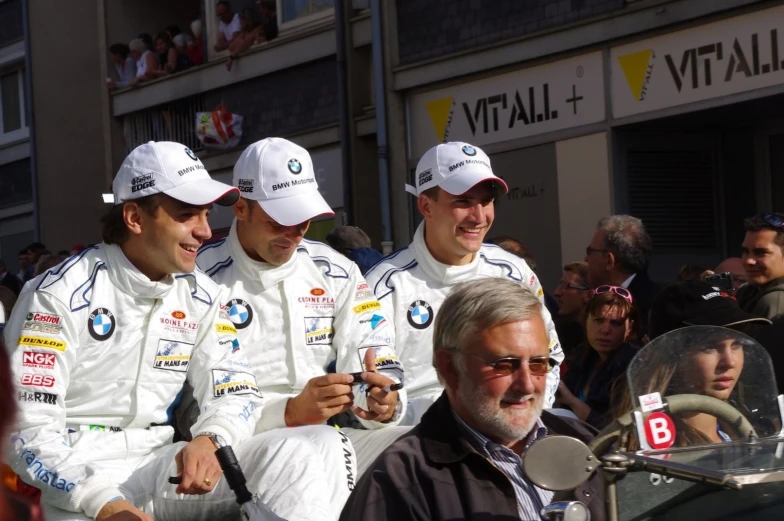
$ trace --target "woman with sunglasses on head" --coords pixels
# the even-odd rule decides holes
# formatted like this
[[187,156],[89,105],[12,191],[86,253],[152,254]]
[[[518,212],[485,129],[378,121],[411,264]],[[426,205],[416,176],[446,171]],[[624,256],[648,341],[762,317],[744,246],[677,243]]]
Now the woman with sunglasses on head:
[[633,302],[631,294],[625,288],[613,286],[598,286],[587,305],[585,325],[586,341],[577,347],[574,360],[570,363],[568,372],[562,376],[558,394],[560,406],[571,409],[578,418],[600,429],[609,423],[612,389],[616,380],[623,377],[626,369],[639,348],[635,342],[639,339],[640,331],[638,312]]

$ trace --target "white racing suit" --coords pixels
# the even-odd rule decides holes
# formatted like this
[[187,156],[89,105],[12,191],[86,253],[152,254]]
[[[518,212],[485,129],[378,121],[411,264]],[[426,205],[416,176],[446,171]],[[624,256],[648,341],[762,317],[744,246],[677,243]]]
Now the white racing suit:
[[[225,289],[228,300],[224,303],[254,369],[265,399],[265,406],[256,432],[286,427],[285,412],[288,400],[298,395],[310,379],[326,374],[331,363],[338,374],[363,371],[364,352],[372,345],[375,349],[377,370],[396,381],[402,379],[402,368],[393,347],[391,325],[355,263],[321,243],[303,240],[289,261],[280,266],[254,261],[244,252],[237,236],[235,222],[226,239],[202,248],[197,259],[200,268]],[[399,391],[399,402],[393,422],[385,423],[362,420],[351,414],[340,415],[341,426],[386,431],[370,433],[351,428],[343,429],[354,444],[361,470],[365,468],[385,446],[403,433],[395,427],[405,413],[406,388]],[[363,384],[354,388],[355,404],[367,410]]]
[[[513,255],[494,245],[484,244],[469,265],[449,266],[435,260],[424,242],[424,221],[416,231],[412,243],[407,247],[383,259],[366,274],[366,278],[387,315],[392,318],[398,355],[406,369],[406,381],[409,403],[402,425],[416,425],[424,413],[443,391],[432,363],[433,356],[432,341],[434,319],[440,307],[454,285],[466,281],[488,277],[508,278],[528,286],[542,303],[542,315],[550,341],[550,356],[561,362],[564,356],[550,314],[544,305],[543,292],[539,280],[523,259]],[[552,407],[560,378],[558,368],[548,374],[545,395],[545,407]]]
[[[325,463],[317,447],[300,431],[287,436],[251,437],[263,407],[258,386],[226,310],[222,308],[218,286],[200,272],[169,277],[153,283],[127,260],[119,246],[100,244],[73,257],[25,285],[4,334],[18,390],[19,410],[17,429],[11,439],[4,459],[25,482],[40,489],[46,520],[92,520],[109,501],[123,497],[158,520],[220,519],[237,516],[238,508],[223,478],[209,495],[175,495],[176,485],[168,484],[168,477],[177,475],[175,455],[186,443],[172,444],[171,416],[186,378],[192,386],[202,412],[192,431],[217,433],[232,445],[247,476],[250,490],[257,493],[281,518],[311,520],[337,518],[340,507],[331,507],[332,495],[338,493],[324,485]],[[319,427],[334,436],[334,443],[344,445],[338,432],[327,427]],[[326,464],[344,466],[342,454]]]

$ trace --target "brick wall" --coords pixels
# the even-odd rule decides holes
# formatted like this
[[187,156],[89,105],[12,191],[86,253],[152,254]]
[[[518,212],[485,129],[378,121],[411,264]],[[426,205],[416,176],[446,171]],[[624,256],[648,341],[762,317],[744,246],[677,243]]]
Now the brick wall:
[[625,0],[397,0],[397,14],[400,63],[405,64],[420,61],[495,42],[501,41],[564,24],[588,18],[623,8]]
[[209,111],[222,101],[234,112],[243,116],[243,137],[240,147],[267,137],[286,135],[339,121],[336,63],[334,59],[325,59],[304,65],[287,69],[280,72],[232,85],[222,89],[206,93],[206,106]]
[[23,37],[22,3],[21,0],[7,0],[0,3],[0,47],[24,38]]

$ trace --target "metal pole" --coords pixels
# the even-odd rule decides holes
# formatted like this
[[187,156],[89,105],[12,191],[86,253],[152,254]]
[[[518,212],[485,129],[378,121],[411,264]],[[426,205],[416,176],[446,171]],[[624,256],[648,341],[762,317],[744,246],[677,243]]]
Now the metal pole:
[[382,14],[380,0],[371,0],[371,9],[372,53],[374,80],[375,103],[377,130],[378,161],[382,228],[382,251],[385,255],[391,253],[393,249],[391,222],[388,151],[387,134],[386,91],[384,73],[382,21]]
[[352,154],[351,125],[353,125],[353,118],[349,101],[349,95],[347,65],[347,27],[348,23],[345,0],[338,0],[335,4],[335,20],[337,79],[338,98],[340,118],[339,132],[340,136],[343,185],[343,223],[335,223],[336,225],[347,224],[352,224],[353,204],[351,179],[352,165]]
[[32,190],[33,216],[32,215],[33,226],[34,241],[41,241],[39,212],[36,146],[34,118],[35,118],[33,99],[32,76],[32,64],[30,34],[29,0],[22,0],[22,8],[24,43],[25,57],[25,86],[24,90],[25,96],[25,103],[27,111],[27,117],[26,121],[29,131],[30,161],[30,170]]

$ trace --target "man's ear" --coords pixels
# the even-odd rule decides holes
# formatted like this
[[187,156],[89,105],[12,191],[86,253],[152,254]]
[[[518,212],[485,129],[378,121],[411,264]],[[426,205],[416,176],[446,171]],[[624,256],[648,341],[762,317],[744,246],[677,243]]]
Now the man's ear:
[[241,197],[237,201],[232,207],[234,213],[236,218],[240,221],[245,221],[249,220],[250,216],[251,209],[249,205],[251,202]]
[[433,207],[434,201],[424,194],[420,194],[417,199],[417,206],[420,212],[425,219],[428,220],[432,219],[433,215]]
[[614,253],[608,251],[607,254],[607,262],[606,266],[608,272],[617,266],[617,259]]
[[440,349],[435,351],[434,358],[435,365],[438,373],[444,381],[447,388],[454,390],[457,389],[459,377],[455,359],[456,351],[449,349]]
[[122,210],[124,223],[132,234],[139,235],[142,233],[142,215],[143,211],[136,202],[125,202]]

